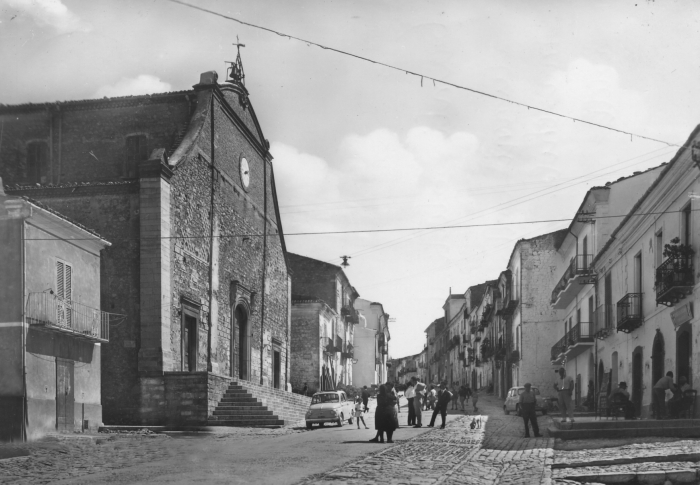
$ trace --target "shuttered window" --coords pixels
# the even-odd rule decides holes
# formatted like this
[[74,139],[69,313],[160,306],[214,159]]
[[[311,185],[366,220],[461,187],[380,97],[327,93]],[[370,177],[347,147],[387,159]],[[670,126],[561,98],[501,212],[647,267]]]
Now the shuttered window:
[[72,317],[70,309],[70,302],[72,299],[72,267],[70,264],[60,261],[56,261],[56,295],[59,299],[58,306],[58,314],[57,316],[59,324],[70,326],[72,321]]

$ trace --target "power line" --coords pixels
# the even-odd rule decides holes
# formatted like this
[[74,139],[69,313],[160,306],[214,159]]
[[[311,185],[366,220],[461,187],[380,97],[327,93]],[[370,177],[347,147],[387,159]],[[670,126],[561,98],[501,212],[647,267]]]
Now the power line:
[[423,80],[432,81],[434,85],[438,83],[458,89],[464,90],[479,95],[502,101],[532,110],[581,123],[634,137],[664,144],[668,146],[680,146],[675,144],[662,140],[597,123],[578,118],[510,99],[451,82],[378,61],[365,57],[288,34],[280,32],[270,28],[254,24],[211,10],[178,0],[166,0],[171,2],[214,15],[246,26],[265,31],[284,37],[295,40],[343,55],[351,57],[420,78],[422,87]]
[[[291,236],[337,235],[347,234],[401,232],[423,230],[444,230],[483,227],[491,227],[559,222],[569,222],[573,218],[563,218],[559,219],[551,219],[475,224],[453,225],[412,227],[404,228],[369,229],[326,231],[287,233],[284,237]],[[110,238],[115,241],[132,240],[159,240],[188,239],[209,239],[213,237],[221,239],[234,238],[262,237],[266,234],[256,233],[258,234],[227,234],[215,236],[208,235],[194,236],[172,236],[148,237]],[[42,241],[47,240],[77,241],[88,240],[93,241],[100,240],[97,236],[92,238],[26,238],[25,241]],[[594,216],[584,216],[589,220],[627,217],[630,214],[622,214],[618,215]],[[665,211],[631,214],[635,216],[657,215],[683,212],[677,209],[672,211]],[[275,236],[277,233],[267,233],[268,236]],[[700,209],[692,209],[693,212],[700,211]]]

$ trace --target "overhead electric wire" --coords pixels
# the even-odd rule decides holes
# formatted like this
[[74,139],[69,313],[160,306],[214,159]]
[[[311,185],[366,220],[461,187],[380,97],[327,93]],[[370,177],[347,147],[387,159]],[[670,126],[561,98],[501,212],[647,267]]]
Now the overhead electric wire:
[[248,22],[208,9],[179,0],[166,0],[171,2],[204,12],[253,28],[265,31],[284,37],[306,43],[326,50],[381,66],[420,78],[422,84],[424,79],[430,81],[470,92],[479,95],[502,101],[532,110],[596,127],[642,139],[664,144],[668,146],[678,147],[679,145],[655,138],[616,128],[553,111],[486,92],[416,72],[336,48],[274,30],[270,28]]
[[[534,220],[456,225],[409,227],[405,228],[367,229],[330,231],[320,231],[300,232],[285,234],[285,236],[339,235],[347,234],[398,232],[424,230],[443,230],[517,225],[559,222],[569,222],[573,218],[569,218]],[[223,239],[236,238],[262,237],[266,234],[258,233],[252,234],[223,234],[215,236],[208,235],[188,236],[131,237],[121,238],[108,238],[107,241],[145,240],[202,239],[218,238]],[[65,241],[102,240],[98,235],[91,238],[25,238],[29,241],[60,240]],[[683,212],[681,209],[680,210],[666,211],[632,214],[632,216],[659,215]],[[631,214],[621,214],[617,215],[593,216],[585,215],[587,219],[625,218]],[[268,236],[273,236],[277,233],[267,233]],[[692,209],[691,212],[700,211],[700,209]]]

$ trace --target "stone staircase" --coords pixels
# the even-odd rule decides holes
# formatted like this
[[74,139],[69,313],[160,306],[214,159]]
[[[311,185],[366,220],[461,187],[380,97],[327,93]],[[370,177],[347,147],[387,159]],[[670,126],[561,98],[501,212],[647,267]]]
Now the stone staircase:
[[208,426],[261,427],[276,427],[303,422],[310,404],[311,398],[267,387],[260,386],[244,381],[234,381],[229,386],[208,420]]

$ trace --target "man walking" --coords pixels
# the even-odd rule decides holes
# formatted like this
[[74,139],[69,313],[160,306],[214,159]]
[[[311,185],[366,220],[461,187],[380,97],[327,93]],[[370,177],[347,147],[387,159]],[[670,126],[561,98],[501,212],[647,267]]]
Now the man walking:
[[522,417],[523,417],[525,428],[525,437],[530,438],[529,425],[531,423],[535,438],[540,436],[535,407],[536,407],[536,396],[531,390],[531,383],[524,383],[524,390],[519,397],[519,403]]
[[453,383],[451,393],[452,391],[452,405],[451,409],[454,410],[458,410],[458,400],[459,396],[458,393],[458,389],[456,383]]
[[369,392],[366,385],[363,388],[361,395],[363,406],[363,412],[369,412],[368,405],[369,396]]
[[411,379],[415,392],[414,403],[413,401],[415,416],[415,423],[414,427],[418,428],[422,427],[422,402],[425,395],[426,385],[418,380],[416,376],[413,376]]
[[567,422],[567,413],[572,424],[574,423],[573,412],[572,395],[574,388],[574,382],[572,378],[566,375],[566,370],[562,367],[558,372],[560,377],[559,382],[554,384],[554,388],[558,391],[558,400],[562,415],[562,423]]
[[468,391],[466,386],[465,385],[461,385],[459,389],[459,397],[461,406],[461,410],[466,413],[465,404],[467,400],[467,393]]
[[438,412],[441,416],[442,422],[441,429],[445,429],[445,424],[447,409],[452,397],[452,393],[447,388],[447,384],[444,380],[440,385],[441,390],[432,415],[431,421],[428,427],[434,427],[436,416],[437,418]]

